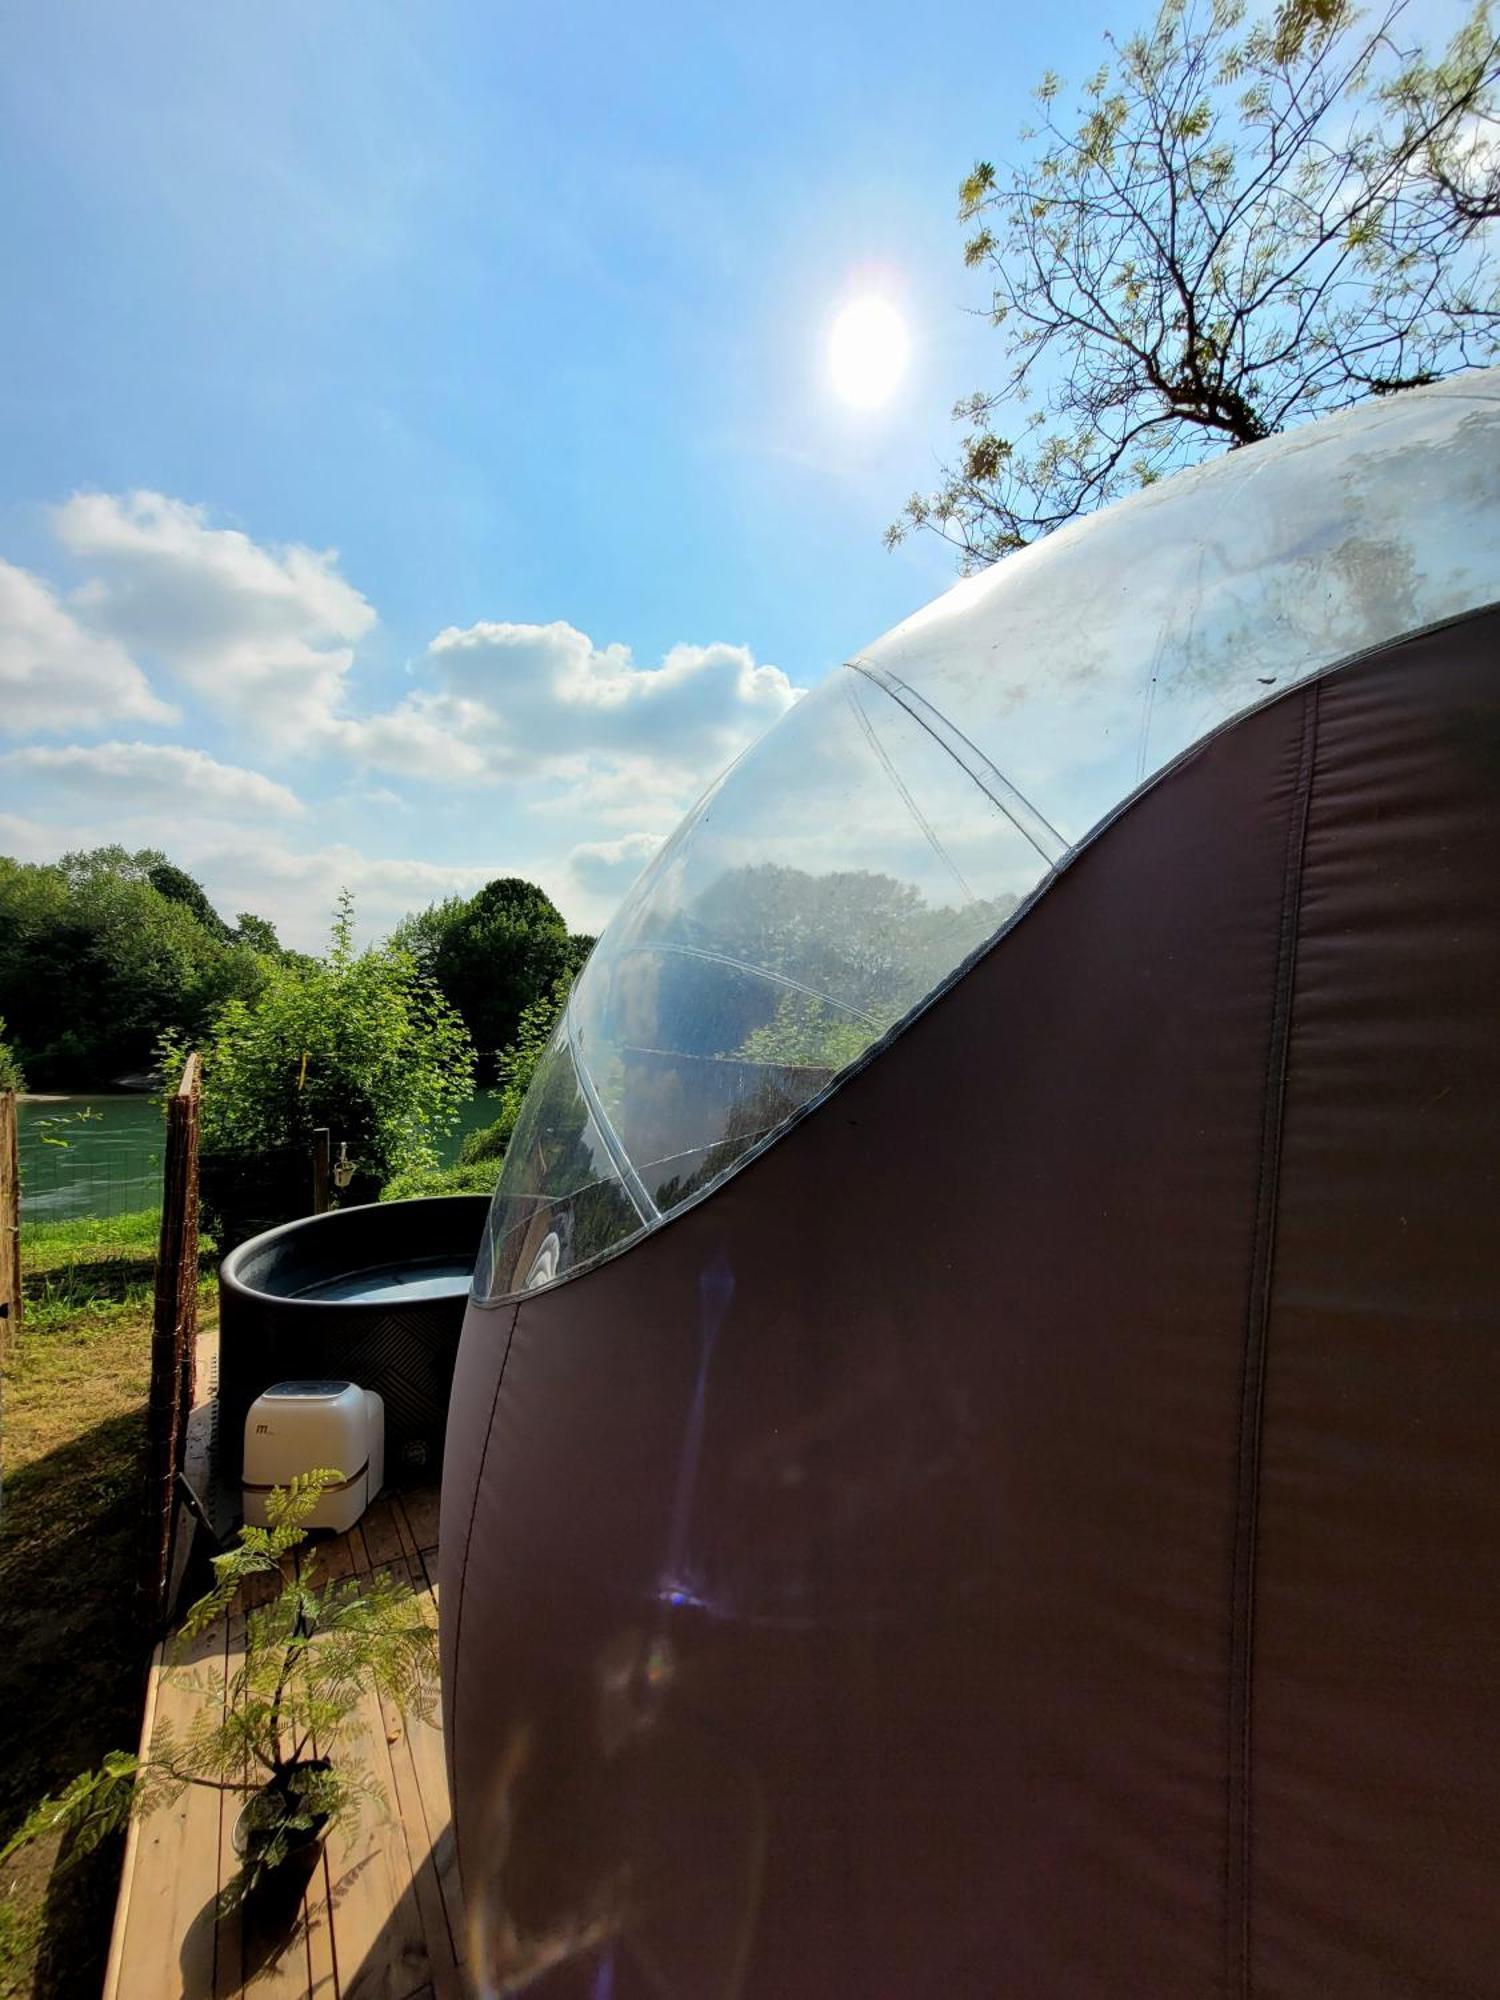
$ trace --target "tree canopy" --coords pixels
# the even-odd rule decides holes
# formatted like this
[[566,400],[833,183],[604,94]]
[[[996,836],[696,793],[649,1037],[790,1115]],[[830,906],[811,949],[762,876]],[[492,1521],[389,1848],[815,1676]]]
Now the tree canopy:
[[179,904],[190,912],[209,936],[226,943],[233,935],[232,930],[217,913],[202,886],[193,877],[163,856],[151,861],[145,872],[149,885],[168,900]]
[[479,1055],[482,1080],[495,1075],[499,1053],[515,1043],[525,1010],[581,965],[594,939],[570,934],[564,916],[538,886],[516,877],[491,880],[471,898],[451,898],[405,920],[392,936],[430,974],[462,1016]]
[[1299,420],[1490,360],[1500,345],[1500,289],[1493,238],[1500,207],[1500,49],[1487,4],[1480,4],[1445,50],[1431,55],[1407,31],[1408,0],[1362,16],[1348,0],[1287,0],[1271,18],[1247,23],[1242,0],[1167,0],[1150,31],[1116,44],[1064,113],[1064,84],[1049,74],[1038,89],[1039,121],[1010,167],[980,160],[959,189],[967,264],[991,278],[987,315],[1003,337],[1000,382],[957,403],[961,448],[934,492],[913,494],[888,541],[921,526],[952,542],[966,572],[1013,551],[1104,502],[1218,450],[1252,444]]
[[[94,1089],[153,1068],[162,1039],[189,1044],[204,1034],[230,999],[252,1006],[280,971],[312,967],[317,961],[283,947],[271,919],[248,911],[227,922],[196,878],[159,852],[113,846],[66,854],[54,863],[26,863],[0,855],[0,1012],[9,1020],[9,1040],[34,1089]],[[455,897],[402,920],[391,940],[460,1012],[481,1052],[485,1081],[501,1072],[498,1053],[517,1042],[527,1010],[573,976],[594,940],[570,934],[561,913],[540,888],[517,878],[498,878],[470,898]]]
[[219,920],[201,886],[154,849],[131,853],[117,846],[67,854],[54,864],[28,864],[0,856],[0,1012],[8,1018],[14,1049],[34,1089],[104,1086],[124,1073],[150,1068],[158,1039],[167,1032],[195,1035],[228,998],[253,999],[265,983],[275,950],[272,927],[247,937]]

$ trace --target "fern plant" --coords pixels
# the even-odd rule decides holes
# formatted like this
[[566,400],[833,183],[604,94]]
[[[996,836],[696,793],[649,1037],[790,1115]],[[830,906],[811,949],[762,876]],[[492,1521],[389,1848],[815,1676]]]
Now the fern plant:
[[[332,1827],[355,1825],[367,1802],[384,1800],[378,1782],[346,1757],[361,1702],[371,1692],[389,1702],[403,1717],[431,1718],[437,1678],[437,1636],[421,1601],[404,1582],[385,1574],[319,1581],[317,1550],[306,1547],[308,1520],[325,1488],[342,1481],[340,1472],[324,1468],[298,1477],[267,1500],[269,1527],[241,1527],[235,1547],[214,1559],[214,1586],[187,1612],[168,1670],[197,1696],[193,1723],[182,1736],[160,1725],[146,1758],[119,1751],[37,1806],[0,1853],[0,1862],[29,1841],[59,1830],[69,1836],[67,1858],[76,1861],[131,1818],[175,1801],[191,1785],[244,1796],[239,1833],[242,1867],[224,1893],[226,1907],[240,1900],[297,1848]],[[244,1616],[244,1654],[222,1693],[203,1668],[186,1665],[182,1655],[216,1620]],[[264,1602],[250,1602],[269,1577],[280,1584]]]

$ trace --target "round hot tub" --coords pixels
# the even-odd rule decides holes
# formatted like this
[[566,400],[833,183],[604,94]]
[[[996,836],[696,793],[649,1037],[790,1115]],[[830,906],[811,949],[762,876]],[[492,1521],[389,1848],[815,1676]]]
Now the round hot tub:
[[240,1478],[244,1420],[254,1398],[274,1382],[290,1377],[345,1377],[380,1393],[385,1405],[387,1478],[420,1477],[440,1464],[456,1350],[488,1202],[485,1196],[463,1195],[357,1206],[285,1224],[242,1243],[220,1266],[219,1434],[222,1477],[233,1483]]

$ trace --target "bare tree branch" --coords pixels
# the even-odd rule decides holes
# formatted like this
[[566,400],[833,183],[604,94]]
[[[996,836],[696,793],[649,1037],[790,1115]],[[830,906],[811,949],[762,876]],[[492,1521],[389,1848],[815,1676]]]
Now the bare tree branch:
[[1500,289],[1492,227],[1500,218],[1500,46],[1484,0],[1438,57],[1401,43],[1407,0],[1361,20],[1349,0],[1285,0],[1270,18],[1246,25],[1243,0],[1168,0],[1149,31],[1115,44],[1064,120],[1057,78],[1041,84],[1039,129],[1022,164],[1004,174],[982,161],[959,191],[968,263],[991,274],[990,317],[1003,335],[1005,370],[998,390],[965,398],[954,412],[966,433],[934,493],[913,495],[888,541],[920,526],[950,542],[966,570],[1013,551],[1111,497],[1215,451],[1251,444],[1300,419],[1423,382],[1494,356],[1500,344]]

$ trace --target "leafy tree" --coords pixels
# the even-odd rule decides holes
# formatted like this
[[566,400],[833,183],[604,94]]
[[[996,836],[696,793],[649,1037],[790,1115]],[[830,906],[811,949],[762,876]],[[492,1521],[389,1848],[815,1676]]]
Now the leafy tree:
[[448,933],[460,920],[468,909],[470,899],[455,895],[404,917],[391,933],[391,942],[409,952],[423,971],[433,975],[438,951]]
[[[1500,218],[1500,107],[1495,94],[1496,44],[1488,7],[1478,4],[1441,58],[1431,63],[1418,52],[1379,87],[1382,104],[1397,120],[1400,133],[1417,133],[1432,127],[1415,169],[1440,221],[1475,229]],[[1463,103],[1464,114],[1433,125],[1432,110],[1446,103]]]
[[66,855],[53,864],[26,864],[0,857],[0,1004],[34,1087],[73,1088],[109,1082],[121,1073],[150,1066],[158,1039],[170,1031],[191,1037],[228,998],[255,996],[267,975],[262,954],[233,938],[216,916],[211,930],[197,909],[200,887],[151,849],[134,854],[117,846]]
[[1039,130],[1025,132],[1018,165],[977,164],[959,190],[968,264],[992,277],[988,316],[1004,337],[1005,366],[998,388],[962,399],[953,416],[965,428],[959,453],[933,494],[913,494],[887,541],[924,526],[953,543],[966,572],[1015,550],[1113,497],[1216,451],[1256,443],[1296,421],[1489,359],[1500,345],[1500,305],[1492,227],[1500,211],[1500,47],[1484,0],[1440,57],[1403,43],[1407,0],[1362,17],[1348,0],[1287,0],[1272,17],[1247,25],[1242,0],[1167,0],[1150,31],[1116,45],[1065,116],[1061,80],[1049,75],[1039,88]]
[[[770,862],[724,871],[699,896],[693,905],[694,938],[712,951],[784,974],[835,1001],[865,1023],[865,1044],[889,1027],[999,927],[1016,899],[949,906],[930,903],[917,885],[870,869],[814,873]],[[713,1010],[727,1046],[742,1050],[750,1032],[770,1026],[765,982],[747,982],[738,1034],[727,996]],[[811,1020],[805,1007],[782,1009],[780,1022],[793,1039],[806,1039]],[[771,1043],[759,1042],[763,1060],[770,1057]]]
[[0,1017],[0,1092],[22,1092],[26,1087],[24,1074],[6,1042],[4,1017]]
[[[204,1064],[203,1141],[206,1153],[254,1163],[267,1155],[294,1148],[304,1162],[314,1129],[328,1127],[336,1155],[342,1147],[358,1172],[360,1192],[373,1193],[400,1170],[437,1166],[436,1139],[452,1128],[473,1085],[472,1050],[461,1019],[407,950],[391,943],[358,953],[353,946],[353,899],[346,893],[339,899],[329,954],[322,959],[269,964],[264,989],[253,1002],[234,996],[223,1005],[199,1042]],[[167,1075],[178,1073],[189,1042],[169,1036],[161,1052]]]
[[147,881],[159,894],[189,910],[208,935],[227,943],[233,934],[214,909],[202,885],[176,865],[162,857],[151,863],[145,872]]
[[540,888],[519,878],[496,878],[470,898],[451,898],[403,921],[393,940],[411,953],[461,1013],[479,1054],[482,1076],[493,1074],[499,1052],[514,1042],[524,1010],[561,976],[576,971],[594,940],[571,937],[561,913]]
[[798,991],[783,993],[770,1020],[748,1033],[736,1053],[743,1059],[797,1069],[824,1070],[830,1075],[856,1060],[875,1039],[874,1029],[835,1013],[824,1003]]
[[234,936],[239,943],[265,956],[274,958],[284,955],[274,924],[269,920],[252,913],[242,912],[237,915]]

